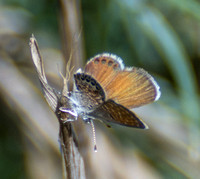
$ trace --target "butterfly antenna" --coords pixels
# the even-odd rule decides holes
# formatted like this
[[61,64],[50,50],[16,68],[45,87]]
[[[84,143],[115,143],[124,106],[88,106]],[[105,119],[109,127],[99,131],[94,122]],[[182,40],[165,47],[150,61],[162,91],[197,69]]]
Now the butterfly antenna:
[[[71,74],[72,73],[74,67],[71,67],[72,57],[73,56],[73,51],[71,50],[70,56],[66,66],[66,78],[68,81],[70,80]],[[71,67],[71,68],[70,67]]]
[[57,63],[57,69],[59,73],[60,77],[61,76],[63,80],[63,82],[65,78],[60,69],[59,65]]
[[94,147],[94,151],[97,152],[96,138],[95,126],[94,125],[93,120],[90,120],[91,128],[92,126],[93,137]]

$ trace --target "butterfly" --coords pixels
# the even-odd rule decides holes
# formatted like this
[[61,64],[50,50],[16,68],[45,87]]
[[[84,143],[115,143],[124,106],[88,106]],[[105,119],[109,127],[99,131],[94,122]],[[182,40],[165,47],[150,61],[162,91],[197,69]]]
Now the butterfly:
[[74,86],[73,90],[70,94],[69,100],[71,101],[72,110],[62,108],[61,111],[70,113],[74,116],[80,116],[84,121],[94,124],[91,122],[95,119],[101,120],[106,123],[109,122],[130,127],[132,127],[144,129],[149,127],[130,109],[145,105],[153,102],[158,100],[161,96],[160,87],[151,75],[147,73],[144,69],[140,68],[132,67],[125,67],[121,58],[113,54],[103,53],[92,58],[88,61],[84,69],[85,70],[79,69],[74,75]]

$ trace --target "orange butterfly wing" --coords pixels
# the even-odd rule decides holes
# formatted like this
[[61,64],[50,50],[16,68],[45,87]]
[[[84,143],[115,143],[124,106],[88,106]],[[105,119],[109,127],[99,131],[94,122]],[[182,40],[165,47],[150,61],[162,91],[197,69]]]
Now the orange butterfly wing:
[[87,63],[85,68],[85,72],[93,77],[97,80],[104,90],[106,98],[106,100],[111,99],[115,101],[115,102],[128,108],[132,108],[141,106],[152,102],[160,98],[160,94],[159,87],[153,78],[153,77],[148,74],[145,70],[138,68],[133,67],[131,68],[124,68],[122,61],[119,57],[109,54],[103,54],[97,56],[93,58]]

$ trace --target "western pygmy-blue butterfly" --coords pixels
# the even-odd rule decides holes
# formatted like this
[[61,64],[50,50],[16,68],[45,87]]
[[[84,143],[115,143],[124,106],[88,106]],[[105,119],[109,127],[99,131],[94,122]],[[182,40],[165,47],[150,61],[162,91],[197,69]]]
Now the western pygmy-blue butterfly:
[[161,94],[160,89],[158,85],[151,75],[150,75],[144,70],[140,68],[132,67],[125,67],[121,58],[112,54],[104,53],[99,55],[98,55],[88,61],[84,69],[84,70],[79,69],[74,75],[74,88],[68,97],[70,101],[71,105],[71,109],[59,108],[63,112],[67,112],[71,114],[76,117],[80,116],[83,120],[92,124],[93,126],[93,121],[91,120],[97,119],[106,122],[110,122],[115,123],[126,126],[145,129],[149,127],[135,114],[130,109],[145,105],[150,103],[159,99]]

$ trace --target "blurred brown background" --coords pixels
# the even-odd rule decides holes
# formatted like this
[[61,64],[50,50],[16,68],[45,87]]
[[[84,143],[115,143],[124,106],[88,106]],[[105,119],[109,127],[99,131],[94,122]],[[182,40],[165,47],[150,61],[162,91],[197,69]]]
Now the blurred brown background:
[[[89,159],[92,164],[96,178],[106,178],[110,179],[121,178],[126,179],[139,178],[198,178],[200,166],[200,102],[199,98],[200,90],[200,2],[193,0],[170,0],[166,1],[156,0],[95,0],[74,1],[38,0],[33,1],[23,0],[0,0],[0,172],[1,178],[62,178],[62,163],[60,153],[58,137],[58,122],[45,101],[42,94],[39,81],[32,62],[28,42],[33,32],[39,44],[49,82],[60,91],[62,84],[62,79],[59,74],[59,70],[63,70],[71,49],[81,48],[80,60],[75,69],[82,66],[88,59],[99,53],[106,52],[114,53],[122,58],[127,66],[135,66],[144,68],[157,80],[161,88],[162,96],[158,102],[133,110],[147,123],[150,129],[146,130],[133,129],[114,125],[109,129],[96,121],[97,131],[97,140],[98,152],[94,154],[92,144],[92,136],[90,126],[87,126],[88,136],[91,140],[90,155]],[[68,19],[63,16],[64,12],[68,14]],[[63,29],[63,21],[68,25]],[[75,45],[81,40],[81,45]]]

